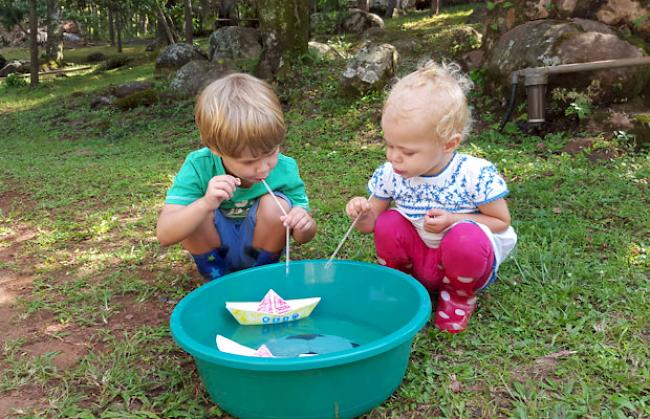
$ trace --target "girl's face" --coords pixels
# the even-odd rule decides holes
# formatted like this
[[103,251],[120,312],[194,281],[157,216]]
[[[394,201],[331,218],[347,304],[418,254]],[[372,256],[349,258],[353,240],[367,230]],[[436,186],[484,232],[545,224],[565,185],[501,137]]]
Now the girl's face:
[[247,150],[239,157],[235,158],[233,157],[221,156],[223,164],[227,172],[232,175],[241,179],[243,187],[249,187],[266,179],[272,170],[274,169],[278,162],[279,147],[277,147],[271,152],[262,156],[255,157]]
[[442,171],[451,158],[453,152],[460,142],[460,136],[455,135],[451,139],[444,141],[440,140],[431,128],[430,124],[424,123],[425,118],[407,119],[393,117],[388,113],[382,117],[382,126],[386,143],[386,156],[396,173],[405,178],[410,178],[420,176],[436,175]]

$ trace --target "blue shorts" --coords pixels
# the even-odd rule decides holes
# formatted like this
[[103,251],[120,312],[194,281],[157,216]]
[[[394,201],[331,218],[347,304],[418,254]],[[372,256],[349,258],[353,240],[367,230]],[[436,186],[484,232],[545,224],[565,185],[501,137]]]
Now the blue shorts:
[[[215,226],[220,238],[222,246],[228,246],[229,250],[226,256],[226,261],[233,271],[247,268],[253,266],[256,261],[246,252],[247,248],[252,245],[256,223],[256,214],[259,204],[259,199],[257,199],[244,218],[238,219],[225,216],[219,208],[216,209],[214,214]],[[291,206],[291,202],[286,195],[278,192],[273,192],[277,197],[285,200]]]

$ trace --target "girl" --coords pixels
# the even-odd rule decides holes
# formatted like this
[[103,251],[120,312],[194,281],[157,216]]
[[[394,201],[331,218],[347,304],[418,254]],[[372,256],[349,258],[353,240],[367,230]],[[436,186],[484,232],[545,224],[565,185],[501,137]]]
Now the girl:
[[517,237],[512,227],[508,207],[504,197],[509,193],[506,184],[493,164],[485,160],[455,152],[470,130],[471,118],[465,94],[472,84],[455,65],[441,66],[429,62],[422,68],[401,79],[393,88],[384,106],[381,123],[386,143],[386,162],[375,171],[367,186],[374,198],[356,197],[347,202],[346,211],[351,219],[359,218],[356,227],[362,233],[373,232],[379,263],[411,274],[430,291],[439,291],[435,320],[436,327],[455,334],[464,330],[476,305],[476,292],[486,287],[496,276],[498,266],[514,248]]

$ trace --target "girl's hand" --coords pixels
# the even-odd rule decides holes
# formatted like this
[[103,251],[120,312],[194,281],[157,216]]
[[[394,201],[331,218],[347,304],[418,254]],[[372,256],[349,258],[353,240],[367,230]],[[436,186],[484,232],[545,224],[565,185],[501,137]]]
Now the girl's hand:
[[424,230],[428,232],[435,233],[440,233],[446,230],[454,221],[450,212],[440,209],[431,208],[426,214],[424,220]]
[[241,180],[230,175],[220,175],[212,178],[208,183],[205,195],[202,199],[206,203],[209,210],[213,210],[219,207],[223,201],[232,198],[237,186],[241,185]]
[[346,208],[346,213],[351,219],[355,219],[360,216],[369,212],[372,208],[370,203],[367,198],[363,197],[354,197],[347,203]]
[[313,230],[315,226],[315,222],[311,216],[304,208],[299,206],[295,206],[288,212],[287,216],[282,216],[281,219],[285,227],[289,227],[294,233],[300,235]]

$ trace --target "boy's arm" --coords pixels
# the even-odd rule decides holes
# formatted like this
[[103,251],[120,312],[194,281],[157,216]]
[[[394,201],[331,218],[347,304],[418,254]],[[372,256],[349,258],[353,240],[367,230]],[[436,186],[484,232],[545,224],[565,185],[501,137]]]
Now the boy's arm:
[[159,241],[162,246],[167,246],[175,244],[187,238],[205,219],[213,210],[206,203],[204,199],[199,199],[187,206],[174,204],[165,204],[159,216],[157,224],[156,234]]
[[187,238],[210,214],[213,211],[220,206],[223,201],[232,198],[236,188],[241,184],[240,179],[229,175],[220,175],[212,178],[208,183],[205,194],[202,198],[196,200],[187,206],[175,204],[165,204],[158,219],[157,228],[157,238],[163,246],[171,245],[179,242]]

